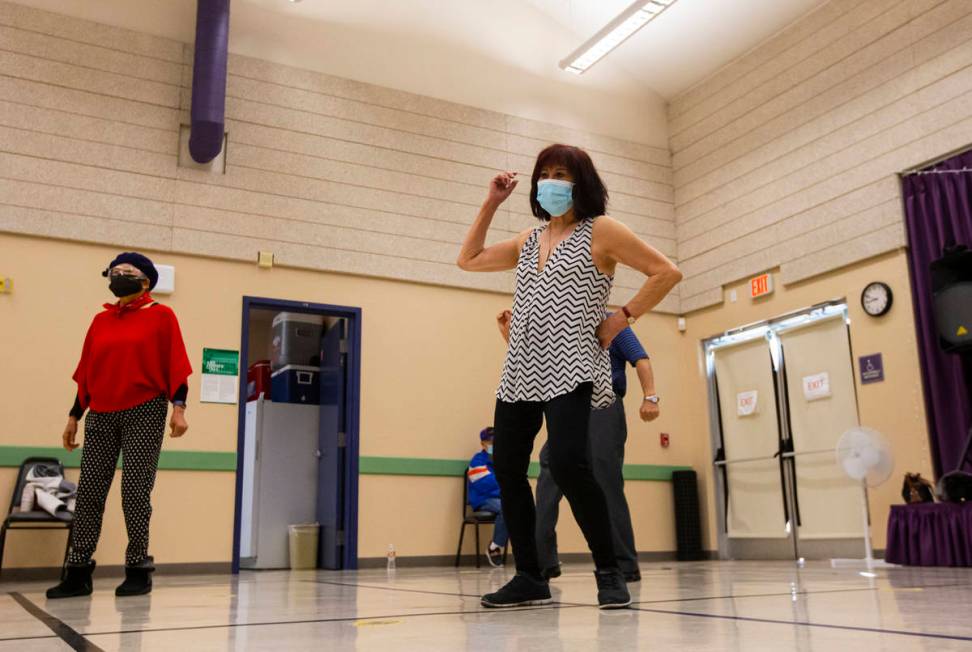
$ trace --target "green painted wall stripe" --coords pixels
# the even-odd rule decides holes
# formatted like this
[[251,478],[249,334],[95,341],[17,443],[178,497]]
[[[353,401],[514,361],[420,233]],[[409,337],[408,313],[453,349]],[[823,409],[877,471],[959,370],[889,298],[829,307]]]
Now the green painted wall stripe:
[[[462,475],[469,461],[464,460],[363,456],[359,460],[359,470],[362,475],[405,475],[412,476],[453,477]],[[160,456],[159,470],[213,471],[232,472],[236,470],[237,456],[235,452],[214,451],[163,451]],[[58,447],[0,446],[0,467],[18,467],[25,458],[33,456],[55,457],[61,460],[68,469],[80,467],[81,454],[80,449],[70,453]],[[624,466],[624,479],[630,481],[669,481],[673,471],[691,469],[683,466],[649,465],[630,464]],[[536,478],[540,471],[538,462],[531,462],[529,472],[530,478]]]
[[382,457],[362,456],[359,460],[359,474],[376,475],[406,475],[429,476],[461,476],[468,462],[460,460],[417,458]]
[[[463,460],[433,459],[386,457],[361,457],[359,462],[360,474],[373,475],[459,476],[463,473],[469,461]],[[685,466],[649,465],[630,464],[624,466],[623,472],[625,480],[636,481],[670,481],[672,472],[679,470],[687,470],[692,467]],[[538,462],[531,462],[528,474],[533,479],[539,475],[540,468]]]
[[[163,451],[160,457],[159,470],[223,471],[236,471],[236,452],[208,451],[180,451]],[[59,447],[0,446],[0,467],[18,467],[24,459],[34,456],[56,457],[68,468],[76,468],[80,467],[81,453],[80,449],[70,453]]]

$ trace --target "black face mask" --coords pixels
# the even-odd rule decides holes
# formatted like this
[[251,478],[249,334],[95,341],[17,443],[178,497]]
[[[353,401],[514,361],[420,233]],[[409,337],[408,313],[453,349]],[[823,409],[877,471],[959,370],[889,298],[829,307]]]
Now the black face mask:
[[125,275],[119,275],[110,277],[109,289],[115,296],[119,298],[139,293],[143,288],[141,279]]

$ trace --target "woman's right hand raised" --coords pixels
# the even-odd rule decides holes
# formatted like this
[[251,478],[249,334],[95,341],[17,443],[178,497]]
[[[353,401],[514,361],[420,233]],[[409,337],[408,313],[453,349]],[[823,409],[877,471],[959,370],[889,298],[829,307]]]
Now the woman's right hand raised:
[[505,201],[511,194],[518,183],[516,176],[517,172],[503,172],[495,176],[490,183],[488,198],[489,201],[498,205]]
[[69,417],[68,421],[62,436],[63,446],[68,452],[71,452],[78,448],[78,444],[76,442],[76,437],[78,429],[78,420],[74,417]]

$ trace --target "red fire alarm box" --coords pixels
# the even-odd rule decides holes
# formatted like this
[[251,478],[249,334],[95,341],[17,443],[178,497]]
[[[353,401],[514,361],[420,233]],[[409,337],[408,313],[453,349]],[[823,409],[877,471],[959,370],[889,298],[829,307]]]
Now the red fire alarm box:
[[670,437],[668,433],[660,433],[660,443],[661,447],[666,448],[670,447]]

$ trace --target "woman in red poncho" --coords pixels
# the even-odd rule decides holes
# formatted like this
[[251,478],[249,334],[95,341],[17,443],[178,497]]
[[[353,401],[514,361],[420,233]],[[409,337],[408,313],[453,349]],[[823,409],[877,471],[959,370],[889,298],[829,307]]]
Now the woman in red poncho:
[[87,595],[92,592],[93,555],[100,536],[105,502],[121,451],[123,459],[122,502],[129,542],[126,554],[126,580],[115,590],[118,596],[146,594],[151,591],[152,558],[148,554],[149,522],[152,510],[150,501],[164,435],[168,403],[172,401],[171,436],[180,438],[188,428],[184,413],[191,369],[177,320],[171,309],[155,302],[149,293],[158,280],[158,271],[147,257],[132,252],[119,255],[102,274],[110,279],[109,288],[118,300],[96,315],[88,331],[74,379],[79,389],[63,437],[64,448],[71,451],[77,448],[76,438],[78,421],[88,409],[70,552],[63,582],[47,591],[48,599]]

